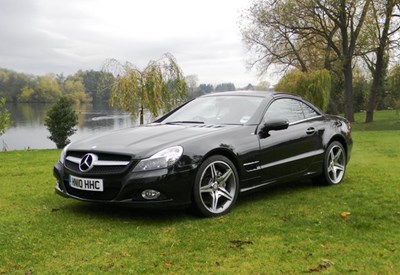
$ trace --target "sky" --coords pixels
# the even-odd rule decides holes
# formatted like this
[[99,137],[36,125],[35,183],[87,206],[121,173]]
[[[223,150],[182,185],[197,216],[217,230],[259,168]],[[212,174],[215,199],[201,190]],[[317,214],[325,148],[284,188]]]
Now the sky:
[[80,70],[101,70],[107,59],[114,58],[123,63],[128,61],[143,69],[150,60],[157,60],[165,53],[171,53],[177,60],[185,75],[197,75],[199,83],[210,83],[214,85],[225,82],[233,82],[238,89],[250,83],[254,85],[263,80],[271,81],[267,78],[260,79],[255,71],[249,71],[245,63],[250,57],[241,38],[239,26],[240,15],[250,6],[251,0],[111,0],[0,0],[0,67],[31,74],[40,75],[51,73],[68,75]]

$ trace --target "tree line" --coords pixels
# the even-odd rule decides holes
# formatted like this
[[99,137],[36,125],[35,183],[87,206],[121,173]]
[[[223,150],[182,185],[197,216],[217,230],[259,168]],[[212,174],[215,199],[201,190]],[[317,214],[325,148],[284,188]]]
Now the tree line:
[[[62,74],[56,74],[52,73],[42,76],[37,76],[18,72],[0,67],[0,98],[4,98],[7,102],[44,103],[51,103],[55,102],[62,96],[69,98],[76,102],[98,102],[102,101],[107,102],[112,98],[112,94],[113,86],[118,79],[113,73],[105,71],[87,70],[86,71],[80,70],[73,75],[65,76]],[[190,75],[185,78],[185,82],[189,89],[183,100],[191,99],[207,93],[215,92],[234,91],[238,89],[235,86],[232,82],[221,83],[216,85],[203,83],[198,84],[197,75]],[[250,84],[238,90],[244,90],[266,89],[270,86],[268,82],[262,82],[256,86]]]
[[109,99],[111,95],[111,89],[114,82],[115,78],[111,73],[102,71],[88,70],[84,71],[80,70],[73,75],[65,76],[62,74],[49,74],[42,76],[37,76],[13,71],[8,69],[0,68],[0,98],[4,98],[8,102],[18,102],[41,103],[56,102],[60,97],[64,96],[76,102],[104,101]]

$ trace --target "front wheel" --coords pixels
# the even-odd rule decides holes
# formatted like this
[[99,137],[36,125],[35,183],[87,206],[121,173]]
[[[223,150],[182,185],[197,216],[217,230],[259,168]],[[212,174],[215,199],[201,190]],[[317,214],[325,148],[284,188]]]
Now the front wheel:
[[323,168],[323,172],[321,176],[315,180],[322,183],[328,185],[333,185],[340,184],[343,180],[345,174],[346,166],[346,153],[343,146],[340,142],[334,141],[328,147],[325,154]]
[[193,194],[194,206],[200,215],[207,217],[213,217],[223,215],[230,211],[237,199],[239,187],[239,178],[234,164],[227,158],[221,155],[215,155],[206,159],[200,166],[197,172],[196,178],[195,180]]

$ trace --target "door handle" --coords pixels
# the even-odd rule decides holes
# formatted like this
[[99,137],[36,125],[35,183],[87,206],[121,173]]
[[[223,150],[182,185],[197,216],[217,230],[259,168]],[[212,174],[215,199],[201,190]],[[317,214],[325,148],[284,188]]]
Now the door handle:
[[307,129],[306,132],[308,135],[311,135],[315,133],[316,131],[317,130],[313,127],[311,127]]

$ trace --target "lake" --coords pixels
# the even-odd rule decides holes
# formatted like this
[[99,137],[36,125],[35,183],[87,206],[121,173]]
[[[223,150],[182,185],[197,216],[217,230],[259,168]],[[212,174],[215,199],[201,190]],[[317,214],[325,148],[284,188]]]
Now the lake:
[[[52,104],[38,104],[20,103],[14,104],[8,103],[7,108],[11,114],[12,124],[0,138],[0,150],[46,149],[56,148],[55,143],[47,138],[50,134],[44,124],[47,111],[51,108]],[[133,119],[131,115],[111,107],[106,103],[98,104],[81,104],[74,107],[78,115],[78,122],[76,133],[69,138],[72,142],[90,136],[107,131],[130,127],[140,124],[138,119]],[[152,118],[148,117],[144,122],[150,122]]]

